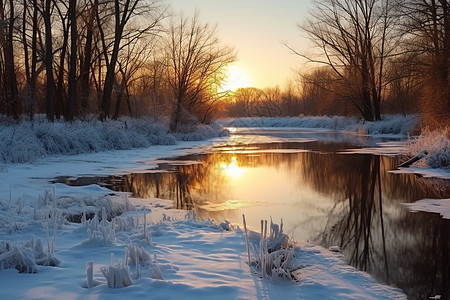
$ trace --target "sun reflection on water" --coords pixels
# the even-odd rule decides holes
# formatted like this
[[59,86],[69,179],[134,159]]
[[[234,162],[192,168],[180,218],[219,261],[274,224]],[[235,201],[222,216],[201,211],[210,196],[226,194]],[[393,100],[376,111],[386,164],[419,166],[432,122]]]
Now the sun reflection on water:
[[222,164],[222,168],[227,176],[233,178],[237,178],[241,176],[244,172],[244,168],[239,167],[238,163],[237,162],[237,158],[234,156],[233,156],[229,164]]

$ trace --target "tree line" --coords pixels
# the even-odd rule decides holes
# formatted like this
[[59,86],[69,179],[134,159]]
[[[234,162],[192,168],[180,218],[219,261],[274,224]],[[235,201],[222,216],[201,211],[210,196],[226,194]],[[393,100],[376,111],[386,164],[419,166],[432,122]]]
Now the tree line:
[[197,13],[191,17],[173,16],[160,0],[0,0],[0,113],[16,118],[26,114],[31,119],[37,114],[44,113],[49,121],[62,118],[68,121],[78,118],[82,119],[94,115],[101,119],[116,118],[122,114],[134,116],[150,115],[156,118],[167,117],[172,131],[182,130],[182,124],[208,121],[215,112],[218,100],[223,96],[218,90],[224,78],[224,67],[236,59],[235,49],[222,46],[216,36],[216,28],[207,24],[202,24]]
[[184,130],[183,125],[210,121],[219,113],[230,116],[335,115],[359,115],[368,121],[381,120],[381,113],[423,113],[429,126],[444,126],[450,123],[450,16],[448,0],[315,0],[309,18],[298,27],[309,39],[313,47],[306,51],[288,48],[314,66],[308,71],[299,71],[299,77],[282,90],[278,87],[262,89],[252,88],[240,89],[231,95],[221,91],[220,86],[225,77],[225,66],[236,59],[236,51],[222,45],[216,36],[216,27],[201,23],[197,12],[192,17],[172,16],[163,2],[156,0],[0,0],[0,113],[17,118],[25,114],[31,119],[37,114],[45,113],[47,120],[63,118],[69,121],[97,115],[100,119],[117,118],[123,114],[134,116],[147,115],[167,118],[172,131]]
[[265,99],[263,107],[270,107],[271,114],[286,115],[297,113],[308,115],[358,115],[369,121],[381,120],[381,113],[422,113],[427,125],[435,127],[450,126],[450,2],[446,0],[314,0],[312,10],[308,19],[297,27],[307,36],[312,46],[307,50],[298,50],[286,44],[288,48],[312,66],[308,71],[300,70],[298,81],[298,89],[294,89],[296,97],[291,97],[293,89],[288,86],[275,100],[263,90],[253,90],[249,89],[238,91],[228,109],[230,115],[235,116],[237,112],[242,116],[271,115],[259,109],[258,101]]

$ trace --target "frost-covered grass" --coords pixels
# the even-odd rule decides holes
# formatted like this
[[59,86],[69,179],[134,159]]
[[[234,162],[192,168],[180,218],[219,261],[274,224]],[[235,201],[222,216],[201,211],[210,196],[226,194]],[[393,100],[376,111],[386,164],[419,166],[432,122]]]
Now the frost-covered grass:
[[425,159],[420,160],[415,164],[420,165],[425,165],[432,168],[450,169],[450,141],[448,137],[450,129],[438,130],[431,131],[426,127],[419,136],[415,137],[410,137],[408,140],[408,144],[407,151],[406,155],[413,156],[422,151],[426,151],[428,154]]
[[149,147],[153,145],[171,145],[176,144],[178,140],[187,141],[198,141],[228,134],[220,125],[198,125],[192,132],[171,134],[167,122],[157,122],[149,118],[123,118],[116,121],[110,120],[102,122],[96,120],[86,121],[76,121],[72,123],[57,121],[53,123],[45,121],[22,121],[18,124],[6,121],[0,122],[0,163],[21,163],[32,162],[39,158],[45,157],[49,155],[70,155],[111,150],[120,150]]
[[266,117],[256,118],[242,118],[228,119],[219,121],[220,124],[226,127],[246,127],[255,128],[278,127],[311,128],[358,132],[368,134],[387,134],[406,135],[410,132],[416,129],[419,121],[419,117],[414,115],[407,116],[395,115],[384,115],[382,121],[370,122],[355,118],[349,118],[340,116],[328,117],[297,117],[275,118]]

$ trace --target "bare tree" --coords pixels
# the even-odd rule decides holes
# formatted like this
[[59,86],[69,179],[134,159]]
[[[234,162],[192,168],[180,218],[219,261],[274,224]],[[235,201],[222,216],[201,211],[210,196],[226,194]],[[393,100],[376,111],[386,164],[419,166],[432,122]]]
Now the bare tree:
[[[113,37],[109,42],[105,33],[104,26],[98,13],[97,16],[97,24],[101,37],[103,49],[103,53],[106,65],[106,71],[102,101],[102,114],[101,118],[103,119],[109,116],[113,86],[115,81],[116,67],[120,50],[124,47],[122,41],[132,42],[147,34],[152,30],[156,28],[164,15],[159,6],[158,1],[132,0],[114,0],[111,10],[107,9],[103,12],[107,15],[112,14],[114,21],[114,28]],[[126,31],[126,27],[132,18],[140,16],[140,22],[145,25]],[[101,3],[104,7],[108,8],[108,0]]]
[[392,54],[399,40],[394,34],[396,18],[393,13],[397,0],[314,0],[315,9],[311,14],[311,18],[304,24],[298,26],[302,31],[306,32],[310,40],[321,50],[321,58],[296,51],[298,55],[312,62],[329,65],[349,89],[348,97],[367,121],[381,120],[381,104],[385,83],[385,66],[387,58]]
[[143,68],[151,54],[152,49],[147,46],[147,42],[151,43],[147,38],[142,41],[133,43],[127,43],[125,48],[123,49],[121,57],[118,60],[118,66],[119,76],[116,76],[115,84],[116,94],[116,101],[115,110],[112,118],[117,119],[120,112],[120,108],[123,96],[125,96],[128,111],[131,116],[132,114],[132,108],[130,100],[130,91],[133,85],[133,83],[139,77],[139,73]]
[[170,26],[168,35],[166,48],[168,60],[167,70],[168,82],[172,90],[174,100],[170,123],[170,130],[174,132],[179,130],[180,122],[184,122],[183,118],[190,117],[197,110],[201,115],[196,116],[205,119],[206,115],[214,103],[218,100],[217,93],[214,88],[218,86],[223,77],[224,68],[236,59],[236,56],[233,49],[220,45],[219,41],[215,36],[216,27],[212,27],[208,24],[204,25],[200,24],[197,11],[191,19],[180,16],[179,23],[175,24],[173,20]]

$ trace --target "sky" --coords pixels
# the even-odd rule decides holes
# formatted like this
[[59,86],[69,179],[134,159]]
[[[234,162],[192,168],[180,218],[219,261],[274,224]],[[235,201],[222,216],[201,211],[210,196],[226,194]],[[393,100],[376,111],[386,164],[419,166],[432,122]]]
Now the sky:
[[258,88],[273,87],[277,85],[283,88],[289,80],[295,79],[295,71],[302,67],[302,60],[291,52],[282,42],[286,42],[296,49],[306,43],[297,27],[307,15],[311,5],[311,0],[281,0],[277,1],[269,0],[166,0],[173,12],[178,13],[182,12],[186,16],[192,16],[197,8],[199,12],[201,22],[217,25],[217,36],[223,44],[236,48],[238,55],[238,59],[234,64],[233,76],[244,85],[250,85]]

